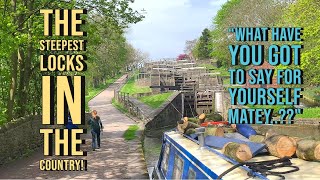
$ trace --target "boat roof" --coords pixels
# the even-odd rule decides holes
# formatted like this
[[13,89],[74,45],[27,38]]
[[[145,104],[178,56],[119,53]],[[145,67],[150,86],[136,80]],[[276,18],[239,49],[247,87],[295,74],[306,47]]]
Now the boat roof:
[[[201,150],[197,142],[197,141],[187,137],[175,131],[171,131],[164,134],[169,137],[187,151],[191,154],[202,163],[211,170],[218,175],[222,174],[224,172],[238,163],[230,158],[222,154],[221,150],[211,148],[207,146]],[[300,170],[298,171],[286,174],[281,174],[287,179],[320,179],[320,162],[314,162],[306,161],[296,158],[292,158],[291,161],[293,166],[298,166]],[[244,166],[235,169],[221,178],[224,179],[266,179],[275,180],[280,178],[276,176],[269,176],[265,177],[260,175],[259,178],[248,177],[248,173],[249,169]],[[253,162],[269,160],[278,159],[277,157],[263,155],[265,156],[257,156],[251,159],[249,162]],[[289,170],[282,167],[280,171],[284,171]]]

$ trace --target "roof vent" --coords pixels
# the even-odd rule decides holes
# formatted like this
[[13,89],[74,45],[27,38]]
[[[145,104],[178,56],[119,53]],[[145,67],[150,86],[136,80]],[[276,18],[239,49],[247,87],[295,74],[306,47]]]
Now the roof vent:
[[205,127],[200,127],[195,129],[196,131],[197,136],[198,134],[198,139],[200,148],[198,148],[202,150],[205,146],[204,137]]

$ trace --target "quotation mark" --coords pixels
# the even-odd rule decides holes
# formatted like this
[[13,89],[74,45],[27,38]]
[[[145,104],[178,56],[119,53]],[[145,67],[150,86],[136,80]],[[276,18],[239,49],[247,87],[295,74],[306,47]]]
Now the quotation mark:
[[233,28],[228,28],[228,32],[231,33],[231,32],[235,32],[235,28],[231,27]]

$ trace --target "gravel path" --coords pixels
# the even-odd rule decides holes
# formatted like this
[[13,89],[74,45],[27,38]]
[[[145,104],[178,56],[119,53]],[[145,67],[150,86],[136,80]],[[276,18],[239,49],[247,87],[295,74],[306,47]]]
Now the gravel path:
[[0,167],[0,178],[11,179],[15,178],[22,179],[28,178],[29,179],[60,178],[67,179],[72,178],[117,179],[148,179],[146,164],[144,160],[141,144],[139,140],[126,141],[122,136],[124,132],[130,125],[135,124],[135,122],[112,106],[111,102],[114,94],[113,89],[120,83],[124,81],[126,76],[123,76],[112,85],[90,101],[89,105],[91,109],[96,109],[100,117],[105,128],[101,140],[101,149],[95,151],[91,151],[90,144],[91,144],[90,135],[86,135],[86,144],[82,147],[88,151],[88,155],[82,159],[88,159],[88,171],[43,171],[39,170],[39,160],[43,159],[48,157],[43,157],[42,149],[28,157],[16,161],[4,167]]

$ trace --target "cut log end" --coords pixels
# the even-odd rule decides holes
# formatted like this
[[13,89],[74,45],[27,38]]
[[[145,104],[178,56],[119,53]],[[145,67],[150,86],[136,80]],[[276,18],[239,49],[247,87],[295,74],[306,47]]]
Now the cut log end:
[[252,157],[252,153],[248,145],[244,144],[240,144],[232,142],[230,142],[225,145],[222,150],[223,154],[234,159],[239,162],[243,162],[251,159]]
[[315,150],[314,155],[315,153],[315,159],[319,161],[320,159],[320,143],[316,146]]
[[206,117],[207,116],[203,113],[199,115],[199,119],[200,121],[204,121]]
[[319,141],[309,140],[301,140],[297,142],[297,148],[296,153],[297,157],[304,160],[313,161],[320,161],[320,143]]
[[266,139],[265,142],[269,151],[271,155],[281,158],[286,157],[290,157],[295,154],[296,148],[296,142],[291,138],[287,136],[281,135],[275,135]]

